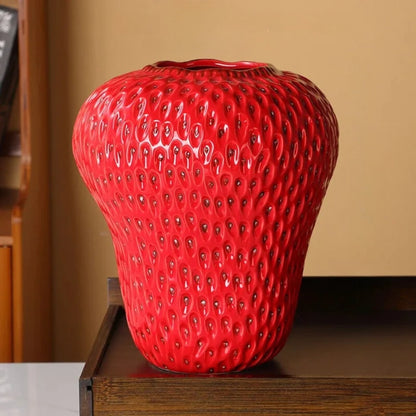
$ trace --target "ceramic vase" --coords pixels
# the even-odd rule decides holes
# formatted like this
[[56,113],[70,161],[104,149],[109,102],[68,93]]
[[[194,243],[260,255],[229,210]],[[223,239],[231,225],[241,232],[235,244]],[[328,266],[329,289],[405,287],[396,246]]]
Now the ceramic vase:
[[272,359],[284,345],[293,322],[309,240],[324,196],[335,166],[338,152],[338,124],[331,105],[320,90],[309,80],[293,73],[276,70],[272,65],[253,62],[224,62],[216,60],[195,60],[186,62],[160,62],[114,78],[96,89],[82,106],[75,123],[73,137],[73,152],[81,175],[101,210],[111,231],[128,325],[136,346],[151,363],[160,368],[178,372],[219,373],[242,370]]

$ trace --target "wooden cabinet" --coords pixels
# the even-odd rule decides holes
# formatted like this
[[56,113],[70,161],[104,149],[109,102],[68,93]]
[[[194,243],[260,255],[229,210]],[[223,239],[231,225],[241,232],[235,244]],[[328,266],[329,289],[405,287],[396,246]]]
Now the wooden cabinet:
[[19,86],[8,130],[1,143],[0,156],[0,361],[47,361],[51,359],[51,295],[50,272],[49,160],[48,147],[48,107],[46,9],[45,0],[0,0],[0,4],[18,10],[19,80]]

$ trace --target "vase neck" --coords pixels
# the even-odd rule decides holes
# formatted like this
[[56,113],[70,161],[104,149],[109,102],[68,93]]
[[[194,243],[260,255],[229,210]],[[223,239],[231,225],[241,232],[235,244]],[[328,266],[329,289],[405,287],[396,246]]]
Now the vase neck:
[[193,74],[197,76],[203,76],[221,74],[226,74],[241,77],[259,76],[276,75],[278,71],[270,64],[250,61],[228,62],[212,59],[197,59],[195,60],[181,62],[171,61],[159,61],[154,64],[146,66],[143,70],[150,72],[157,72],[166,73],[170,72],[175,73],[185,72],[188,74]]

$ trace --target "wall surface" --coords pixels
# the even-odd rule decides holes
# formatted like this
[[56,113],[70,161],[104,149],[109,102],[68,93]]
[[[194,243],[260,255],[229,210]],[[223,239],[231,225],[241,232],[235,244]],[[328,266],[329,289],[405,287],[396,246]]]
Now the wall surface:
[[55,359],[60,360],[85,360],[106,308],[106,277],[117,274],[111,239],[104,220],[77,173],[71,150],[72,126],[79,107],[93,89],[111,77],[162,59],[185,60],[201,57],[214,57],[225,60],[253,60],[271,62],[278,68],[301,73],[314,81],[325,93],[332,103],[339,120],[340,130],[340,154],[337,167],[313,235],[305,269],[305,275],[416,275],[415,237],[416,233],[416,166],[414,101],[416,96],[416,24],[416,2],[412,0],[314,0],[261,0],[256,2],[245,0],[122,0],[86,0],[57,1],[49,0],[52,199]]

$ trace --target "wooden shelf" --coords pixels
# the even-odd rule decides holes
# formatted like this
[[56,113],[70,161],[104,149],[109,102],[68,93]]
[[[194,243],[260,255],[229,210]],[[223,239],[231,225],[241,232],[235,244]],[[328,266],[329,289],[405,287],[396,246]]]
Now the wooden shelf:
[[21,172],[22,168],[21,164],[20,131],[7,132],[0,143],[0,246],[13,246],[12,225],[13,209],[19,203]]
[[48,94],[46,14],[47,5],[45,0],[32,1],[26,0],[0,0],[0,5],[16,9],[18,13],[18,87],[8,123],[7,131],[0,143],[0,247],[2,251],[0,270],[0,287],[5,288],[0,294],[1,316],[0,320],[0,361],[48,361],[52,359],[51,314],[49,183],[48,122]]
[[19,190],[15,189],[0,189],[0,246],[10,246],[13,244],[12,231],[11,218],[12,220],[12,211],[13,207],[16,203],[19,194]]
[[21,150],[21,137],[19,131],[7,131],[5,136],[0,143],[0,157],[19,157],[22,155]]
[[182,375],[161,371],[150,365],[135,347],[129,333],[124,312],[117,290],[117,281],[110,281],[110,304],[94,346],[80,378],[80,394],[81,416],[118,414],[123,415],[231,415],[254,414],[268,415],[321,414],[339,415],[348,413],[355,415],[369,414],[416,415],[416,310],[379,311],[352,313],[348,309],[332,315],[323,314],[317,303],[317,313],[304,315],[304,309],[300,307],[293,330],[285,347],[275,359],[259,367],[239,373],[211,376]]

